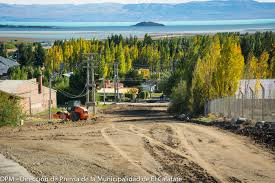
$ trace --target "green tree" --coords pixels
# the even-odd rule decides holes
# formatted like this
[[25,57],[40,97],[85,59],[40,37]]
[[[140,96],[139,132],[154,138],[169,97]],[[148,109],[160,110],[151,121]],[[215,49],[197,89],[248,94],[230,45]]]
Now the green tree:
[[219,38],[218,36],[213,36],[215,37],[205,37],[205,44],[203,49],[202,50],[202,55],[197,61],[195,69],[193,73],[192,86],[191,91],[193,99],[192,98],[193,107],[193,111],[196,113],[202,112],[204,105],[207,101],[212,99],[216,97],[218,97],[218,93],[215,87],[214,83],[216,82],[217,78],[214,77],[217,72],[217,66],[221,59],[221,50]]
[[147,46],[145,45],[151,45],[153,42],[152,38],[150,38],[152,37],[147,34],[145,34],[143,44],[143,45]]
[[5,43],[0,43],[0,56],[5,57],[7,57],[7,50],[5,46]]
[[186,81],[182,80],[184,81],[180,81],[177,86],[173,87],[171,95],[171,105],[169,107],[168,111],[169,111],[173,113],[180,113],[188,111],[188,91]]
[[43,63],[44,65],[46,59],[46,55],[45,51],[40,43],[39,42],[35,48],[35,54],[34,52],[35,61],[34,65],[37,66],[43,66]]
[[119,67],[120,75],[123,76],[125,75],[127,70],[126,69],[126,62],[124,52],[122,45],[122,42],[120,42],[120,43],[117,49],[119,50],[117,50],[117,54],[116,58],[117,57],[116,59],[119,64]]
[[271,60],[270,69],[270,74],[271,78],[275,78],[275,56],[273,56]]

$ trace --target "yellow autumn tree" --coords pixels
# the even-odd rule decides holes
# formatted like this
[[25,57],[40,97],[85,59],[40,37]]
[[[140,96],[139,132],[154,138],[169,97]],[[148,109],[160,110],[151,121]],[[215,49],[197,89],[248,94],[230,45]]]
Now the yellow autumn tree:
[[201,51],[203,55],[202,57],[198,58],[195,68],[193,73],[192,86],[191,92],[193,97],[193,109],[195,113],[199,111],[203,108],[205,102],[208,100],[215,98],[217,96],[217,92],[214,84],[216,78],[214,77],[217,70],[217,65],[220,60],[221,56],[221,50],[219,38],[218,36],[213,36],[215,37],[206,37],[205,40],[206,44],[204,49]]
[[268,52],[264,51],[260,56],[258,62],[257,71],[256,78],[259,79],[266,79],[269,73],[268,72],[268,66],[269,66],[268,64],[269,56]]
[[231,35],[225,38],[224,37],[221,53],[221,58],[219,62],[218,63],[216,78],[216,83],[217,93],[219,97],[225,96],[232,95],[236,92],[239,82],[243,75],[244,65],[244,58],[242,54],[241,49],[239,42],[240,42],[238,37]]
[[247,65],[246,63],[244,78],[247,79],[255,79],[257,75],[257,69],[258,65],[257,61],[258,62],[256,57],[254,56],[252,52],[250,52],[247,59]]

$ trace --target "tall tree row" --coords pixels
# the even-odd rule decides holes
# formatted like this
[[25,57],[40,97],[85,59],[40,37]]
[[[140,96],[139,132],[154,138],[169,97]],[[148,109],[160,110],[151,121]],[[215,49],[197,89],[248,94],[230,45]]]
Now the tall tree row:
[[[85,71],[80,67],[81,63],[87,60],[87,53],[96,53],[97,77],[100,78],[112,79],[114,75],[114,64],[119,63],[119,77],[128,81],[139,78],[137,70],[141,69],[149,71],[147,78],[157,82],[161,79],[160,87],[166,95],[177,96],[180,95],[173,93],[181,91],[177,87],[184,88],[185,97],[183,102],[187,107],[180,108],[193,113],[200,113],[206,101],[216,98],[234,94],[237,89],[239,80],[243,78],[246,79],[263,79],[275,77],[275,35],[271,32],[248,34],[241,35],[238,33],[223,33],[212,35],[199,35],[176,38],[165,38],[154,40],[147,34],[142,40],[135,37],[124,38],[120,35],[114,35],[104,40],[93,40],[76,39],[56,41],[50,49],[44,50],[40,44],[18,44],[17,58],[22,68],[14,69],[10,75],[17,79],[24,78],[30,78],[38,73],[37,68],[45,66],[44,74],[47,78],[52,72],[60,72],[62,66],[64,72],[73,71],[75,74],[74,78],[70,80],[70,85],[77,90],[79,83],[85,84]],[[5,56],[6,50],[2,43],[0,46],[0,54]]]

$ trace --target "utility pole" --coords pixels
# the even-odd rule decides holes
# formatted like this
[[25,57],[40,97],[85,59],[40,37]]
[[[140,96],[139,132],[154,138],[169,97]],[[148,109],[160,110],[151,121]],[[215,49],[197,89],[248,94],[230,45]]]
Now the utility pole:
[[16,60],[18,64],[19,62],[19,50],[17,48],[16,55]]
[[87,87],[86,90],[86,104],[87,106],[90,100],[89,101],[90,96],[89,98],[90,90],[90,61],[88,58],[87,63],[87,68],[86,66],[87,71],[85,72],[87,72],[86,87]]
[[153,77],[153,68],[151,64],[150,68],[149,73],[150,71],[150,78],[149,82],[150,90],[150,100],[152,97],[152,91]]
[[106,104],[106,100],[105,87],[105,77],[103,75],[103,87],[104,97],[103,95],[104,102],[104,106]]
[[119,90],[119,76],[118,67],[118,63],[116,69],[116,73],[117,79],[116,77],[117,81],[116,79],[117,89],[117,95],[118,103],[120,101]]
[[94,75],[95,75],[94,68],[94,64],[93,60],[94,61],[92,57],[92,64],[91,71],[92,79],[91,83],[92,87],[92,107],[93,115],[97,114],[96,113],[96,85]]
[[118,102],[119,100],[119,92],[118,77],[118,64],[119,63],[115,62],[114,67],[114,87],[115,101]]
[[[94,68],[95,68],[94,61],[94,57],[92,57],[96,54],[92,53],[88,53],[89,57],[87,61],[87,65],[86,67],[87,71],[86,88],[87,86],[86,95],[86,105],[89,110],[89,106],[92,106],[92,112],[94,116],[96,113],[96,87],[94,75],[95,75]],[[90,103],[90,87],[92,87],[92,95],[91,99],[92,101]],[[91,84],[90,81],[90,76],[91,78]],[[91,77],[90,74],[90,70],[91,72]]]
[[49,106],[48,104],[49,110],[49,121],[47,122],[51,122],[52,120],[51,104],[52,102],[51,94],[52,86],[52,77],[50,74],[49,81]]
[[114,79],[113,83],[114,87],[114,94],[115,102],[117,102],[117,97],[116,92],[117,94],[116,89],[116,64],[117,64],[115,61],[114,66]]

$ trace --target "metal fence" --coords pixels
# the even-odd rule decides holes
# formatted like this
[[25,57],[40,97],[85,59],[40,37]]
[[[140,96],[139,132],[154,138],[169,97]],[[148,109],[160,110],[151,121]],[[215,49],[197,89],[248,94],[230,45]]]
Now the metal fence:
[[275,100],[274,91],[266,90],[262,87],[261,93],[256,92],[249,87],[249,91],[244,92],[240,89],[236,95],[217,99],[208,102],[205,106],[205,113],[207,114],[211,113],[217,115],[224,116],[230,118],[235,118],[242,117],[256,121],[275,121]]

